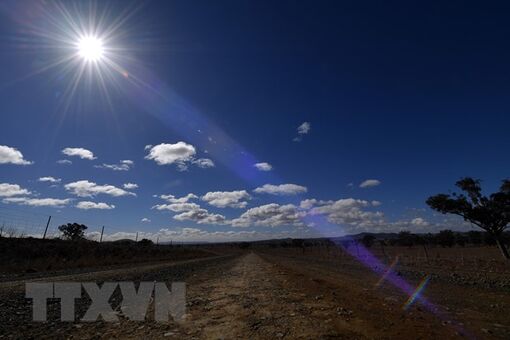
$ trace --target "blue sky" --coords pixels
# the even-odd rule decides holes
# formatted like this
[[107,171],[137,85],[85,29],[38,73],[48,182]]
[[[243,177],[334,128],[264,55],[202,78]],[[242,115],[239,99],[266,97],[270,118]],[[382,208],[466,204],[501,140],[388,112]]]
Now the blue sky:
[[[435,230],[445,227],[466,228],[459,221],[433,215],[424,202],[428,196],[453,189],[453,183],[462,176],[481,178],[488,191],[496,189],[500,180],[508,177],[509,164],[510,50],[506,44],[510,31],[507,20],[510,10],[504,3],[483,7],[465,2],[411,4],[407,2],[223,1],[150,1],[139,7],[120,2],[98,3],[92,12],[85,2],[50,3],[7,1],[0,4],[0,101],[3,107],[0,128],[0,192],[5,220],[14,211],[56,216],[54,224],[76,221],[88,224],[92,232],[105,225],[110,237],[130,237],[137,231],[148,237],[189,240],[231,240],[291,236],[338,235],[362,231]],[[103,42],[104,54],[99,61],[86,61],[77,53],[78,31],[101,39],[117,20],[124,19]],[[57,182],[39,181],[42,177],[53,177]],[[49,66],[68,56],[66,63]],[[76,81],[81,66],[85,74]],[[103,14],[103,26],[96,23]]]

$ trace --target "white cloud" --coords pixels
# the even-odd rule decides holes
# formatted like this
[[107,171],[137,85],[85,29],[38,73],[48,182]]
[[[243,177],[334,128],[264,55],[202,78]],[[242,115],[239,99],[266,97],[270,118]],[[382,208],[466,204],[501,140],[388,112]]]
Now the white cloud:
[[113,209],[116,207],[114,205],[110,205],[106,203],[100,202],[99,203],[88,201],[80,201],[76,206],[76,208],[86,210],[95,209],[104,210],[108,210]]
[[67,165],[72,164],[72,161],[70,160],[64,159],[59,160],[55,161],[59,164],[63,165]]
[[329,222],[337,224],[343,224],[354,225],[360,227],[369,227],[384,224],[384,216],[382,212],[376,211],[370,211],[365,209],[379,205],[377,201],[369,202],[365,200],[350,198],[336,200],[334,201],[316,201],[309,209],[308,215],[313,215],[322,214],[327,216]]
[[174,144],[163,143],[155,146],[149,145],[145,146],[145,150],[149,150],[149,154],[144,159],[154,160],[159,165],[163,165],[176,164],[178,171],[186,171],[191,163],[201,168],[210,168],[215,166],[214,162],[208,158],[201,158],[195,159],[196,149],[193,145],[181,141]]
[[224,215],[210,213],[205,209],[201,208],[198,204],[194,203],[174,203],[170,204],[157,205],[152,208],[159,210],[168,210],[180,213],[172,218],[182,221],[187,220],[193,221],[200,224],[225,224],[226,219]]
[[74,182],[65,185],[64,188],[68,191],[77,196],[82,197],[92,197],[99,194],[105,194],[116,197],[129,195],[136,196],[136,194],[124,190],[120,188],[116,187],[112,185],[98,185],[94,182],[90,182],[87,180],[82,180]]
[[152,221],[148,218],[142,218],[141,221],[143,223],[149,223]]
[[272,169],[272,165],[266,162],[260,162],[262,163],[257,163],[253,165],[260,171],[271,171]]
[[294,195],[308,192],[306,187],[294,184],[284,184],[278,185],[266,184],[253,190],[257,193],[262,193],[276,195]]
[[207,210],[202,208],[196,203],[189,202],[189,200],[199,198],[195,195],[191,193],[179,199],[172,195],[162,195],[161,198],[171,203],[169,204],[160,204],[152,207],[153,209],[162,210],[168,210],[174,212],[179,212],[173,218],[180,221],[184,221],[186,220],[193,221],[199,224],[227,224],[225,216],[208,212]]
[[45,177],[41,177],[37,180],[40,182],[42,182],[57,183],[61,182],[61,180],[60,178],[56,178],[51,176],[47,176]]
[[311,129],[311,124],[308,122],[303,122],[297,129],[298,134],[302,135],[304,134],[308,134]]
[[34,206],[39,207],[43,206],[58,207],[62,207],[68,204],[72,199],[66,199],[44,198],[40,198],[18,197],[9,197],[11,198],[6,198],[2,200],[5,203],[14,203],[22,205]]
[[123,183],[123,188],[128,190],[137,189],[139,187],[138,184],[132,183],[125,183],[124,185]]
[[194,160],[191,162],[201,168],[210,168],[215,166],[214,162],[210,159],[206,158],[201,158]]
[[187,163],[193,160],[194,155],[196,154],[196,150],[194,146],[181,141],[174,144],[170,144],[164,143],[151,147],[149,153],[144,159],[154,160],[158,165],[163,165],[176,164],[180,170],[185,170],[187,167]]
[[414,226],[417,227],[426,227],[430,225],[430,223],[424,219],[420,217],[419,217],[412,219],[410,223]]
[[200,209],[200,205],[199,205],[195,203],[183,202],[176,202],[178,203],[163,204],[159,204],[152,207],[153,209],[162,210],[167,210],[175,212],[181,212]]
[[184,221],[186,220],[193,221],[199,224],[225,224],[226,220],[225,216],[218,214],[210,213],[205,209],[199,208],[187,211],[186,211],[174,216],[173,218],[180,221]]
[[250,196],[246,190],[237,190],[239,191],[221,192],[209,192],[204,195],[201,199],[211,205],[220,208],[224,208],[228,207],[235,208],[245,208],[247,204],[246,200],[250,199]]
[[298,142],[299,142],[302,140],[303,136],[309,133],[311,129],[311,124],[308,122],[303,122],[297,129],[298,136],[293,139],[293,141]]
[[170,203],[185,203],[192,199],[198,199],[198,196],[192,193],[190,193],[185,196],[178,198],[173,195],[169,194],[168,195],[164,195],[158,196],[162,199],[165,200]]
[[0,183],[0,197],[8,197],[26,195],[30,195],[31,193],[26,189],[21,188],[19,185],[15,184],[4,183]]
[[232,220],[232,226],[237,227],[262,226],[268,226],[272,227],[281,226],[302,226],[304,225],[301,219],[305,214],[297,209],[297,207],[291,204],[281,205],[274,203],[252,208],[243,213],[239,218]]
[[130,160],[122,160],[117,164],[108,164],[104,163],[101,165],[96,165],[93,167],[98,168],[109,169],[115,171],[126,171],[130,170],[133,166],[134,162]]
[[18,149],[11,147],[3,145],[0,145],[0,164],[7,164],[26,165],[33,164],[33,162],[25,160],[23,155]]
[[379,180],[375,179],[368,179],[360,183],[359,187],[361,188],[365,188],[374,187],[379,185],[382,183]]
[[321,205],[326,204],[333,202],[334,201],[327,201],[317,200],[314,198],[310,198],[312,199],[308,199],[302,200],[299,206],[302,209],[306,209],[304,210],[310,209],[317,205]]
[[68,156],[76,156],[82,159],[93,160],[97,158],[98,157],[95,157],[92,151],[82,148],[71,148],[69,147],[62,150],[62,153]]

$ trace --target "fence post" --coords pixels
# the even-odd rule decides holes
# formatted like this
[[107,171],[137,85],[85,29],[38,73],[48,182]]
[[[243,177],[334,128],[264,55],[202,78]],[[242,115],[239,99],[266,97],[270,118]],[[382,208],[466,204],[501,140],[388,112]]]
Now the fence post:
[[102,241],[104,230],[104,226],[102,226],[102,229],[100,237],[100,242],[99,240],[100,244]]
[[423,244],[423,248],[425,252],[427,264],[429,261],[429,257],[427,249],[425,244]]
[[159,243],[159,237],[158,235],[156,245],[160,244]]
[[136,234],[135,242],[138,242],[138,231]]
[[47,222],[45,230],[43,236],[43,241],[46,237],[47,232],[52,216],[50,215]]

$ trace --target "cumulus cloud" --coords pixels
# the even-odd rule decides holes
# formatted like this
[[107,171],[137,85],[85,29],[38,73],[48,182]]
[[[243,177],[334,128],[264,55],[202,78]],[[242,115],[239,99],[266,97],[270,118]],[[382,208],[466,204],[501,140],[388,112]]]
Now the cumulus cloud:
[[124,185],[123,183],[123,188],[129,190],[137,189],[139,187],[138,184],[132,183],[125,183]]
[[194,160],[191,162],[201,168],[210,168],[215,166],[214,162],[210,159],[206,158],[201,158]]
[[97,185],[96,183],[85,180],[82,180],[74,182],[65,185],[64,188],[71,193],[77,196],[82,197],[91,197],[95,196],[99,194],[104,194],[116,197],[130,195],[135,196],[137,195],[133,193],[111,185]]
[[60,178],[56,178],[51,176],[47,176],[45,177],[41,177],[37,180],[40,182],[58,183],[62,182]]
[[156,205],[152,208],[159,210],[167,210],[180,213],[176,215],[173,218],[180,221],[184,221],[186,220],[193,221],[199,224],[225,224],[226,220],[225,216],[218,214],[214,214],[209,212],[205,209],[201,208],[199,204],[193,203],[173,203],[167,204]]
[[181,212],[193,210],[200,209],[200,205],[199,205],[195,203],[183,202],[176,202],[178,203],[163,204],[159,204],[152,207],[153,209],[162,210],[168,210],[174,212]]
[[152,221],[148,218],[142,218],[141,221],[143,223],[149,223]]
[[379,180],[375,179],[367,179],[360,183],[359,187],[361,188],[365,188],[374,187],[380,185],[381,183]]
[[192,161],[195,154],[196,154],[196,150],[194,146],[181,141],[174,144],[163,143],[149,148],[149,153],[144,159],[154,160],[158,165],[165,165],[176,164],[179,168],[184,169],[186,168],[188,162]]
[[291,204],[281,205],[274,203],[263,205],[249,209],[238,218],[232,220],[232,226],[237,227],[262,226],[276,227],[277,226],[303,226],[304,224],[301,220],[305,215],[303,212],[299,211],[297,207]]
[[254,164],[254,168],[255,167],[260,171],[271,171],[272,169],[272,165],[266,162],[260,162],[262,163],[258,163]]
[[32,206],[39,207],[45,206],[54,207],[63,207],[69,203],[72,199],[65,199],[45,198],[41,198],[19,197],[10,197],[8,198],[4,198],[1,202],[8,203],[14,203],[22,205]]
[[378,206],[378,201],[369,202],[364,200],[349,198],[332,201],[316,201],[309,208],[309,214],[314,215],[321,214],[327,216],[329,222],[337,224],[343,224],[354,225],[360,227],[367,227],[384,224],[384,214],[379,211],[371,211],[366,209],[368,208]]
[[117,164],[108,164],[104,163],[101,165],[96,165],[93,167],[98,168],[109,169],[115,171],[127,171],[131,169],[135,163],[131,160],[122,160]]
[[81,201],[77,203],[76,208],[84,210],[96,209],[103,210],[108,210],[113,209],[116,207],[114,205],[110,205],[106,203],[100,202],[99,203],[88,201]]
[[172,195],[162,195],[159,197],[165,200],[170,204],[159,204],[152,207],[153,209],[162,210],[168,210],[174,212],[179,212],[173,218],[180,221],[193,221],[199,224],[227,224],[226,219],[223,215],[211,213],[197,204],[189,201],[189,200],[199,198],[195,195],[191,193],[179,199]]
[[228,207],[235,208],[245,208],[247,204],[246,200],[250,199],[250,196],[246,190],[239,190],[237,191],[227,191],[223,192],[219,191],[215,192],[209,192],[204,195],[201,199],[211,205],[220,208],[224,208]]
[[25,160],[23,155],[18,149],[11,147],[3,145],[0,145],[0,164],[7,164],[26,165],[33,164],[33,162]]
[[178,171],[186,171],[191,164],[201,168],[210,168],[215,166],[215,164],[210,158],[195,158],[196,152],[196,148],[192,145],[181,141],[174,144],[164,143],[155,146],[149,145],[145,145],[145,150],[149,150],[149,154],[144,159],[154,160],[159,165],[167,165],[176,164]]
[[208,210],[201,208],[186,211],[174,216],[173,218],[180,221],[185,221],[187,220],[195,222],[199,224],[225,224],[226,220],[225,216],[208,212]]
[[410,223],[414,226],[419,227],[426,227],[430,225],[430,223],[424,219],[420,217],[419,217],[412,219]]
[[169,194],[168,195],[164,195],[158,196],[162,199],[170,203],[184,203],[188,202],[192,199],[198,199],[198,196],[192,193],[190,193],[185,196],[178,198],[173,195]]
[[64,159],[59,160],[55,161],[59,164],[64,165],[68,165],[72,164],[72,161],[70,160]]
[[93,152],[84,148],[74,148],[68,147],[64,149],[63,148],[62,153],[65,155],[70,156],[74,156],[78,157],[82,159],[93,160],[98,158],[94,156]]
[[15,184],[4,183],[0,183],[0,197],[8,197],[25,195],[29,195],[32,193],[26,189],[20,187],[19,185]]
[[303,136],[309,133],[311,129],[311,124],[308,122],[303,122],[297,129],[298,136],[293,139],[293,141],[298,142],[302,140]]
[[257,193],[262,193],[274,195],[294,195],[308,192],[306,187],[294,184],[284,184],[278,185],[266,184],[253,190]]

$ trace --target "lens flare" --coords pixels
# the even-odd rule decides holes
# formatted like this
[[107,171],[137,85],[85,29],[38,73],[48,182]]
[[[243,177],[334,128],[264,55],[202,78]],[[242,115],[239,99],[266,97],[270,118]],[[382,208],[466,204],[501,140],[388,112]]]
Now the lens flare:
[[417,287],[413,294],[412,294],[406,302],[403,307],[404,310],[406,310],[413,304],[423,291],[427,285],[430,279],[430,275],[427,275]]
[[396,265],[397,265],[399,260],[399,256],[396,256],[395,260],[394,260],[384,273],[376,284],[375,287],[377,288],[381,286],[388,276],[392,271]]

